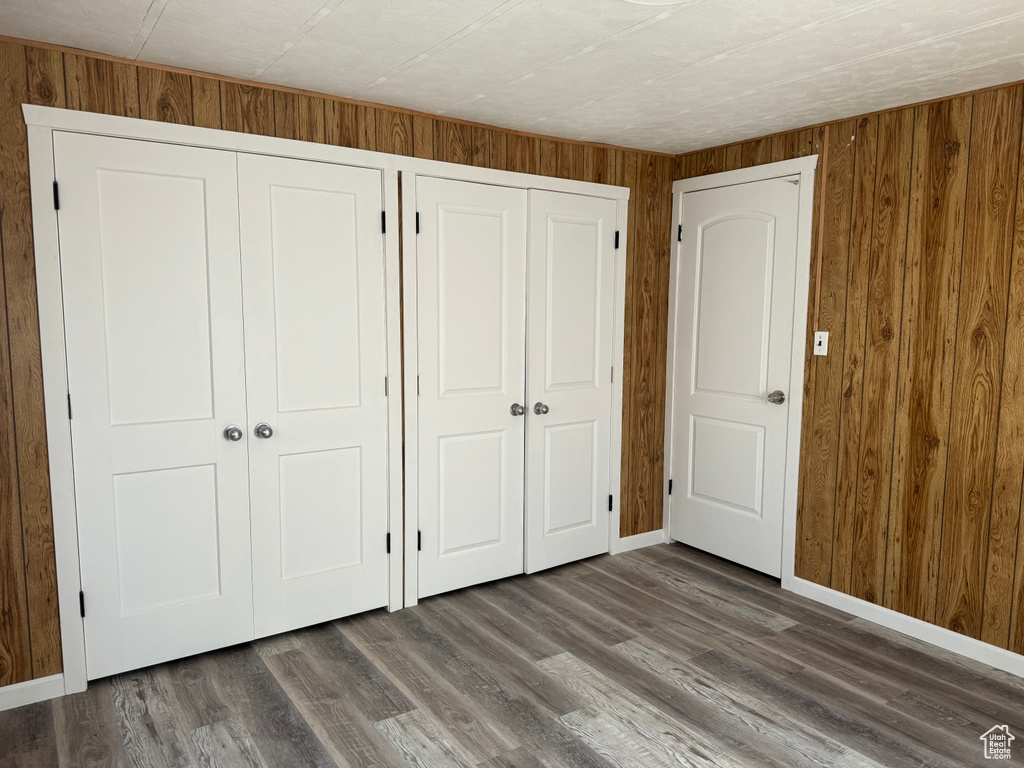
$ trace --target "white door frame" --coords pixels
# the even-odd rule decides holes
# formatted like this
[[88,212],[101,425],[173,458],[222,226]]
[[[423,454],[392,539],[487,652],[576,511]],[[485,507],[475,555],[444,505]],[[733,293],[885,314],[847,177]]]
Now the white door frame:
[[[772,179],[799,174],[800,189],[792,353],[788,392],[801,394],[791,398],[787,428],[783,521],[782,586],[791,590],[795,574],[796,515],[799,481],[799,464],[810,269],[812,246],[812,227],[814,196],[814,178],[818,155],[800,158],[682,180],[673,182],[672,233],[678,233],[681,225],[681,197],[686,193]],[[680,262],[680,241],[675,235],[672,247],[669,292],[671,322],[668,329],[665,447],[665,465],[668,469],[663,480],[663,523],[666,540],[670,540],[670,500],[668,489],[672,464],[672,446],[674,399],[674,354],[679,310],[677,294],[678,266]]]
[[[405,607],[412,607],[418,603],[418,471],[417,440],[418,406],[417,373],[418,369],[417,296],[416,217],[407,213],[417,211],[416,182],[417,175],[478,182],[479,176],[460,173],[465,167],[444,164],[443,172],[425,173],[414,170],[402,174],[403,233],[403,309],[405,393]],[[616,227],[620,234],[614,267],[613,351],[612,428],[610,439],[610,489],[613,499],[609,529],[609,552],[619,552],[620,501],[621,497],[622,389],[626,257],[628,240],[629,188],[494,171],[499,175],[486,182],[509,187],[567,192],[617,200]],[[557,187],[549,182],[560,182]]]
[[[405,227],[405,242],[414,242],[414,217],[399,221],[399,173],[419,174],[524,188],[534,188],[611,198],[618,201],[618,227],[622,234],[616,272],[614,361],[621,372],[624,309],[628,188],[482,168],[301,141],[33,105],[21,105],[28,132],[30,180],[44,394],[62,648],[63,673],[34,681],[28,681],[9,707],[87,690],[84,629],[78,603],[81,586],[70,425],[57,214],[53,206],[54,160],[52,133],[60,130],[359,166],[382,170],[384,180],[386,305],[388,381],[389,530],[392,534],[392,555],[389,565],[389,611],[403,607],[403,542],[402,425],[402,399],[399,394],[402,369],[399,236],[399,226]],[[612,437],[612,486],[616,501],[614,515],[618,519],[622,419],[618,417]],[[619,414],[622,406],[622,376],[616,373],[613,408]],[[405,292],[405,312],[411,295],[415,318],[415,290]],[[407,454],[408,472],[415,472],[415,454]],[[415,338],[406,341],[406,358],[411,348],[415,364]],[[415,421],[410,418],[409,442],[414,445]],[[617,525],[612,525],[612,540],[617,543]],[[416,208],[405,199],[407,212]],[[407,195],[411,184],[405,185],[402,196]],[[0,709],[8,705],[3,697]],[[405,285],[415,287],[415,279]]]

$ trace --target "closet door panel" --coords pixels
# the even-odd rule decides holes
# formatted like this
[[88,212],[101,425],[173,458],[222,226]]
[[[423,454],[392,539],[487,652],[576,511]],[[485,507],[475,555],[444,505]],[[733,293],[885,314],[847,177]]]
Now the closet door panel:
[[523,459],[525,416],[511,413],[512,404],[524,405],[526,225],[526,191],[432,178],[418,178],[416,191],[421,230],[416,242],[417,269],[419,398],[418,405],[418,476],[419,522],[422,546],[418,559],[419,598],[523,572]]
[[531,190],[527,360],[529,407],[527,426],[526,572],[531,572],[609,551],[609,462],[612,388],[611,377],[614,270],[614,236],[616,205],[614,201],[577,195]]
[[[379,171],[306,161],[239,154],[239,175],[252,503],[254,597],[256,636],[264,636],[387,605],[387,422],[385,388],[386,360],[383,236],[381,232],[382,176]],[[259,438],[253,430],[263,422],[273,433]]]
[[251,599],[247,443],[224,440],[225,426],[246,424],[235,154],[219,151],[59,132],[54,135],[55,166],[61,192],[59,225],[79,539],[86,614],[87,675],[92,679],[248,640],[253,636]]

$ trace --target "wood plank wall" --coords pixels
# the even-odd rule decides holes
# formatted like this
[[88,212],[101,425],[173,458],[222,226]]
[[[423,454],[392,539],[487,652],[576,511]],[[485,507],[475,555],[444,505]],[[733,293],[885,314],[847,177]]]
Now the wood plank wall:
[[381,107],[157,68],[50,47],[0,39],[0,240],[3,269],[0,273],[0,499],[0,686],[60,672],[61,664],[28,179],[26,132],[20,105],[24,102],[340,145],[493,168],[628,186],[632,191],[629,220],[623,467],[622,536],[661,528],[665,348],[671,183],[676,159],[668,156],[550,139]]
[[676,173],[689,177],[817,152],[819,157],[807,351],[814,328],[831,333],[828,357],[808,357],[804,396],[796,575],[1018,653],[1024,653],[1024,526],[1020,526],[1024,472],[1024,165],[1021,161],[1024,88],[1018,84],[681,156]]

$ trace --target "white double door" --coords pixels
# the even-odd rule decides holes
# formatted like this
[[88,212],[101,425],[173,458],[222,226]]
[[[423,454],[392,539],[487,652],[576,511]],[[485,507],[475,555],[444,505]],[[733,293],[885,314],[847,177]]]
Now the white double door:
[[56,174],[60,187],[59,228],[88,677],[92,679],[385,605],[387,601],[386,373],[381,173],[372,170],[139,141],[60,133],[54,139]]
[[682,236],[676,249],[672,448],[671,538],[779,578],[782,567],[783,521],[790,402],[803,393],[788,390],[794,362],[794,334],[799,214],[799,177],[790,176],[676,194],[674,202]]
[[613,295],[616,202],[599,198],[420,177],[415,180],[419,230],[416,240],[417,275],[418,455],[418,597],[423,597],[494,579],[537,570],[608,551]]

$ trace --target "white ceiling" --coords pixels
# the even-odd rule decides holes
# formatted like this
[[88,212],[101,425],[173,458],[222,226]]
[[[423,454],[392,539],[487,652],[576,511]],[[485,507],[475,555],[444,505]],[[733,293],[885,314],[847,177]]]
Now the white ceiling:
[[1024,2],[1020,0],[688,0],[672,5],[603,0],[0,0],[0,34],[402,107],[533,132],[677,153],[1024,78]]

